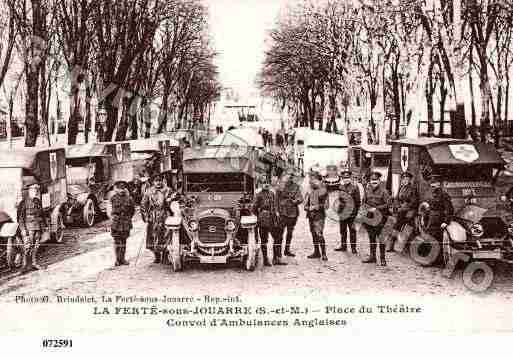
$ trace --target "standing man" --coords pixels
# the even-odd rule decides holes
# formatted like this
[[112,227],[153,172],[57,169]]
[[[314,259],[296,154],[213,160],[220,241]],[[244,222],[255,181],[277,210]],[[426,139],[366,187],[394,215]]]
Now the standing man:
[[440,176],[435,175],[431,179],[430,184],[432,191],[432,197],[428,201],[428,205],[430,221],[430,225],[427,231],[438,240],[442,241],[442,233],[440,226],[444,223],[449,223],[454,214],[454,210],[450,195],[442,189]]
[[329,206],[329,198],[328,193],[325,187],[322,183],[322,178],[320,174],[316,172],[310,172],[310,189],[306,196],[305,207],[306,214],[309,221],[309,226],[312,237],[314,248],[314,252],[306,258],[312,259],[317,258],[322,258],[323,261],[327,261],[325,240],[323,234],[326,215],[326,211]]
[[293,170],[289,170],[284,179],[284,183],[277,189],[278,212],[282,229],[282,233],[284,233],[286,228],[286,239],[284,255],[286,256],[295,257],[294,253],[291,252],[290,248],[294,229],[296,225],[299,214],[299,205],[304,202],[300,186],[295,181],[295,174]]
[[[365,190],[366,205],[368,206],[368,212],[372,217],[377,216],[382,218],[377,225],[371,225],[364,222],[364,226],[368,232],[370,244],[370,257],[362,262],[365,263],[376,263],[376,258],[377,240],[388,218],[388,208],[390,199],[390,195],[381,180],[381,173],[377,172],[372,172],[370,175],[370,181]],[[380,253],[380,262],[382,266],[386,266],[385,251],[385,243],[379,243]]]
[[37,254],[43,229],[48,227],[47,225],[43,210],[41,199],[40,198],[40,185],[34,182],[28,186],[28,198],[21,201],[18,207],[18,221],[23,239],[23,261],[21,273],[26,273],[32,270],[37,270],[41,269],[37,264]]
[[261,247],[264,266],[271,266],[268,256],[267,250],[267,246],[269,234],[271,234],[273,241],[273,265],[286,265],[287,263],[283,262],[281,256],[282,258],[282,236],[279,229],[279,215],[276,194],[270,189],[270,179],[265,175],[262,179],[262,190],[255,195],[254,209],[257,216],[258,229],[261,241]]
[[127,189],[127,183],[124,181],[116,181],[114,184],[114,194],[111,198],[111,217],[112,221],[111,230],[111,234],[114,241],[114,250],[116,259],[115,266],[127,265],[130,263],[125,259],[126,249],[126,242],[132,228],[132,218],[135,212],[135,207],[134,202]]
[[165,222],[166,218],[171,215],[170,203],[172,198],[172,192],[170,188],[164,185],[162,175],[158,174],[153,179],[153,184],[144,194],[140,209],[143,221],[147,223],[146,238],[146,248],[150,250],[154,253],[154,263],[161,263],[164,244]]
[[342,181],[339,191],[339,205],[338,209],[341,241],[340,247],[335,249],[335,251],[347,251],[347,232],[349,229],[349,234],[352,254],[357,254],[356,245],[356,230],[354,221],[356,217],[361,204],[360,193],[358,188],[353,183],[351,177],[351,171],[346,170],[341,173]]
[[414,226],[412,222],[415,216],[418,205],[418,194],[416,189],[411,182],[414,175],[408,172],[404,172],[401,176],[401,185],[398,192],[397,201],[397,211],[396,216],[397,220],[394,226],[392,234],[387,244],[387,252],[393,252],[394,243],[403,227],[407,224]]

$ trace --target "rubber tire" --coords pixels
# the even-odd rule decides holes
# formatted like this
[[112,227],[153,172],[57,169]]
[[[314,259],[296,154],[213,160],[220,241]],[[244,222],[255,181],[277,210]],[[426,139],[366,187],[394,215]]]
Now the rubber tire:
[[58,243],[62,243],[63,242],[64,234],[64,223],[61,212],[58,216],[57,219],[57,231],[53,233],[54,242]]
[[258,248],[257,244],[256,233],[255,231],[250,229],[249,231],[248,229],[248,255],[246,256],[245,263],[245,269],[248,271],[254,271],[256,267],[257,261],[257,254]]
[[[412,259],[418,264],[424,267],[429,267],[434,265],[439,257],[440,251],[436,257],[431,258],[428,256],[419,256],[415,251],[419,245],[425,243],[425,240],[420,236],[415,236],[410,242],[409,252]],[[439,242],[435,242],[432,246],[438,245],[439,247],[440,245]],[[441,250],[440,246],[439,250]]]
[[172,235],[173,237],[171,243],[171,250],[169,253],[169,261],[171,265],[171,267],[174,272],[178,272],[182,270],[182,262],[181,249],[179,239],[179,235],[174,233]]
[[82,210],[83,214],[82,215],[82,219],[85,226],[89,228],[93,227],[96,221],[96,206],[94,202],[90,197],[86,202]]

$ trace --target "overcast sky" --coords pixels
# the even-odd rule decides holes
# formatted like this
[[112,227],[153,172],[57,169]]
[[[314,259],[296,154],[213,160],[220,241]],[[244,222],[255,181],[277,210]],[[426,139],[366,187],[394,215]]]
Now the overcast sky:
[[253,87],[255,77],[260,69],[264,54],[266,31],[272,28],[275,21],[280,13],[280,9],[284,8],[288,0],[203,0],[208,4],[210,15],[210,26],[213,37],[215,49],[220,53],[217,59],[222,85],[228,87],[233,87],[241,92],[241,96],[247,96]]

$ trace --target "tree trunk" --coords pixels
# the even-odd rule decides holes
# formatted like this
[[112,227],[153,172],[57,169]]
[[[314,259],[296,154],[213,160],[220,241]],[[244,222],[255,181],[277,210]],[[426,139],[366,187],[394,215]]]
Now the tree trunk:
[[[40,76],[40,82],[39,80],[40,87],[39,91],[40,99],[40,120],[39,124],[40,128],[39,134],[42,141],[44,135],[50,146],[50,139],[48,135],[48,116],[49,96],[46,90],[51,91],[50,86],[48,83],[49,79],[45,71],[41,69]],[[42,69],[46,68],[44,61],[41,66]]]
[[331,92],[329,95],[329,99],[328,97],[330,111],[329,122],[330,123],[329,127],[334,133],[338,133],[338,130],[336,120],[337,109],[336,108],[336,95],[335,91],[331,90]]
[[431,65],[428,72],[428,78],[427,85],[425,90],[426,94],[427,110],[427,125],[428,137],[434,137],[434,118],[433,99],[433,95],[435,87],[433,83],[433,65]]
[[130,105],[134,98],[133,96],[129,98],[123,98],[122,101],[122,107],[121,118],[120,118],[118,127],[116,131],[116,134],[115,141],[125,141],[126,139],[127,132],[129,125],[129,113]]
[[26,73],[26,79],[27,91],[25,103],[26,116],[25,123],[26,130],[25,141],[25,147],[35,147],[39,133],[38,108],[38,103],[39,95],[38,97],[39,85],[39,70],[33,70],[28,63]]
[[70,116],[68,122],[68,139],[67,141],[68,145],[72,145],[76,144],[78,133],[78,124],[80,116],[79,113],[79,85],[78,83],[76,88],[72,89],[72,94],[70,104]]
[[506,70],[505,77],[506,81],[505,94],[505,108],[504,110],[505,114],[504,118],[505,122],[509,121],[509,92],[510,86],[509,75],[507,71]]
[[394,112],[395,128],[394,134],[398,139],[399,135],[399,131],[401,114],[400,100],[399,87],[398,76],[397,72],[392,74],[393,84],[393,92]]
[[475,102],[473,86],[473,81],[472,72],[470,69],[468,73],[469,77],[469,83],[471,102],[471,124],[474,128],[477,125],[476,116]]
[[482,139],[483,143],[485,140],[487,132],[488,134],[490,123],[490,95],[489,91],[490,91],[488,75],[487,68],[487,60],[481,57],[480,70],[480,79],[481,101],[481,126],[484,130],[481,131]]
[[[130,109],[128,113],[129,125],[131,131],[131,135],[130,140],[134,140],[138,139],[139,135],[138,120],[139,106],[141,105],[141,101],[140,98],[135,99],[135,98],[131,100],[131,102]],[[131,108],[134,106],[135,104],[135,108]]]
[[161,105],[159,111],[159,125],[157,131],[158,134],[163,133],[166,128],[168,119],[168,107],[169,91],[170,90],[166,89],[163,96]]
[[[321,130],[321,132],[324,128],[324,115],[325,97],[323,91],[319,96],[321,100],[320,107],[317,112],[320,114],[319,119],[319,130]],[[316,102],[316,97],[314,97],[314,102]]]
[[440,84],[440,92],[441,96],[440,103],[440,120],[439,133],[439,137],[443,137],[444,136],[444,132],[445,110],[445,105],[448,93],[448,89],[445,86],[445,77],[441,75]]
[[404,80],[402,75],[400,78],[400,86],[401,102],[401,106],[402,120],[404,124],[407,124],[406,113],[406,92],[404,86]]
[[104,138],[102,138],[102,141],[107,142],[112,141],[114,132],[118,124],[120,99],[117,93],[120,89],[119,86],[115,85],[115,90],[107,95],[104,101],[107,115],[106,124],[106,130],[104,134]]
[[150,138],[151,134],[151,107],[149,106],[149,102],[146,98],[142,100],[141,113],[141,123],[143,124],[144,134],[144,138]]
[[91,118],[92,120],[91,113],[91,105],[92,99],[91,88],[89,84],[87,84],[86,89],[86,104],[85,102],[86,112],[84,128],[85,134],[84,132],[85,143],[89,143],[89,136],[91,129]]

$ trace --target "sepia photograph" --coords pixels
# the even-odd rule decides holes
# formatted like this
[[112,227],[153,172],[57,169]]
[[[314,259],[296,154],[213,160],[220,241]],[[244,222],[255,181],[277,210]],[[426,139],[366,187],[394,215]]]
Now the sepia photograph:
[[86,345],[81,336],[138,335],[146,334],[184,336],[219,334],[348,335],[377,332],[486,334],[513,332],[513,96],[513,0],[0,0],[0,337],[35,336],[30,345],[41,351],[73,351]]

